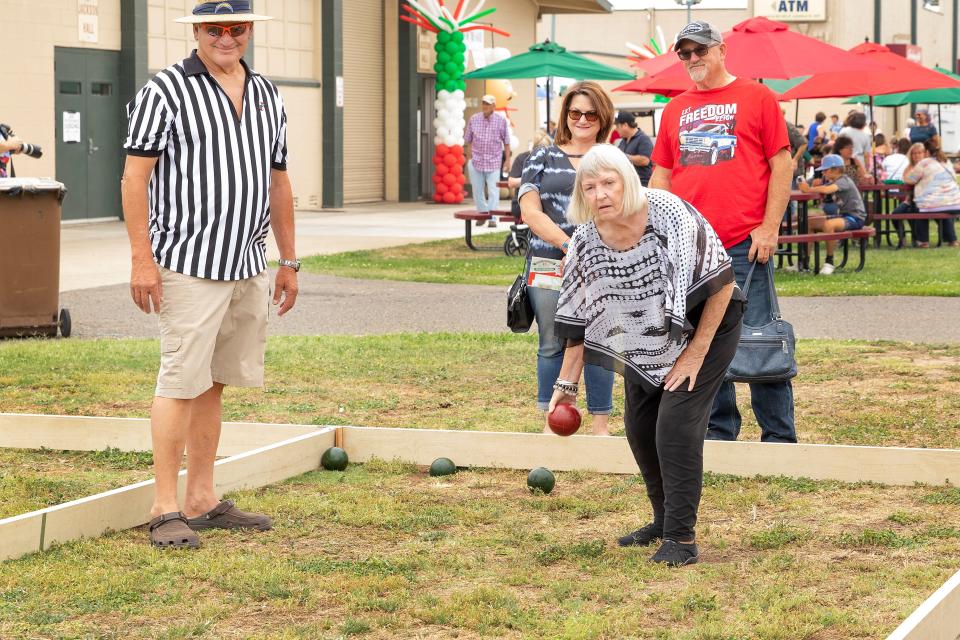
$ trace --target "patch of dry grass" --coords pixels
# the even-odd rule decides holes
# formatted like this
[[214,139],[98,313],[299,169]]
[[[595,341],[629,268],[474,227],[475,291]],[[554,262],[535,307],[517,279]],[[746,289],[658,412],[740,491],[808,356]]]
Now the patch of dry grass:
[[51,552],[0,565],[0,637],[197,638],[332,638],[350,635],[373,638],[575,638],[714,639],[737,638],[842,640],[884,637],[953,572],[960,557],[960,531],[944,524],[960,522],[960,500],[942,499],[944,492],[922,487],[897,488],[780,478],[744,479],[708,474],[700,515],[701,564],[675,571],[647,563],[654,548],[622,550],[614,539],[646,521],[649,507],[637,478],[576,472],[558,473],[558,486],[550,497],[529,494],[521,471],[473,470],[437,480],[407,464],[376,462],[339,472],[314,472],[270,488],[234,495],[243,507],[273,514],[276,530],[262,534],[209,531],[199,552],[160,552],[147,547],[144,529],[61,546]]

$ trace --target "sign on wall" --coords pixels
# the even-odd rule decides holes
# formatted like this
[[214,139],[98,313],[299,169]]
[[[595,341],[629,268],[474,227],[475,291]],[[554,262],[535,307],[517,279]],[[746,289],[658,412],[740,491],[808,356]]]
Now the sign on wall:
[[754,4],[754,15],[767,17],[773,20],[785,22],[818,22],[826,21],[826,0],[757,0]]
[[98,0],[77,0],[78,4],[78,37],[80,42],[87,42],[94,43],[98,42]]

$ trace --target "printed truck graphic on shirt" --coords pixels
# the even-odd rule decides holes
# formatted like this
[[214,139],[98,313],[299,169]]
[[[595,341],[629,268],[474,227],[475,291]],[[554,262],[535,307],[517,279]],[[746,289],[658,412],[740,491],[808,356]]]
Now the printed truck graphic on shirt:
[[685,108],[680,117],[679,135],[680,161],[681,165],[715,165],[719,162],[734,159],[738,140],[735,134],[737,104],[716,104]]

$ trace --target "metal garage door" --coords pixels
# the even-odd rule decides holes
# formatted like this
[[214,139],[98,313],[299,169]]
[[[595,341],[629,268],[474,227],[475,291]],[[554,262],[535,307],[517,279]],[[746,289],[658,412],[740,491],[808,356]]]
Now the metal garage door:
[[344,203],[351,203],[383,200],[385,191],[383,138],[384,116],[384,74],[383,3],[379,0],[351,0],[343,3],[344,140]]

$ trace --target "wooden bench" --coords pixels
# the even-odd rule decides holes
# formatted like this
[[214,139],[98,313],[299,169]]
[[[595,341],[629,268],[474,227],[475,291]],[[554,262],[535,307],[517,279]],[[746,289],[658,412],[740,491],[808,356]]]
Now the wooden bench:
[[[843,264],[846,264],[848,247],[845,241],[853,238],[853,231],[844,231],[832,233],[815,233],[784,235],[778,236],[778,245],[806,245],[813,244],[814,252],[814,274],[818,274],[820,267],[820,255],[819,242],[834,241],[842,242],[844,251]],[[796,255],[801,258],[800,268],[809,268],[802,262],[809,258],[809,247],[806,256],[801,256],[790,248],[778,249],[775,255],[788,256]]]
[[[889,243],[889,235],[895,231],[898,237],[898,243],[895,249],[900,249],[905,245],[906,224],[894,224],[898,222],[902,222],[914,220],[945,220],[957,217],[953,214],[946,212],[932,212],[929,213],[875,214],[871,216],[871,221],[874,225],[876,236],[875,242],[878,247],[882,236],[886,236]],[[942,229],[938,236],[937,247],[942,245]],[[882,228],[885,221],[889,226]]]
[[489,250],[498,251],[503,249],[500,245],[492,246],[478,246],[473,243],[473,224],[477,222],[485,222],[495,217],[501,222],[512,224],[518,220],[508,211],[494,211],[490,213],[481,213],[474,210],[462,210],[454,213],[454,219],[464,220],[465,232],[464,236],[467,247],[474,251]]

